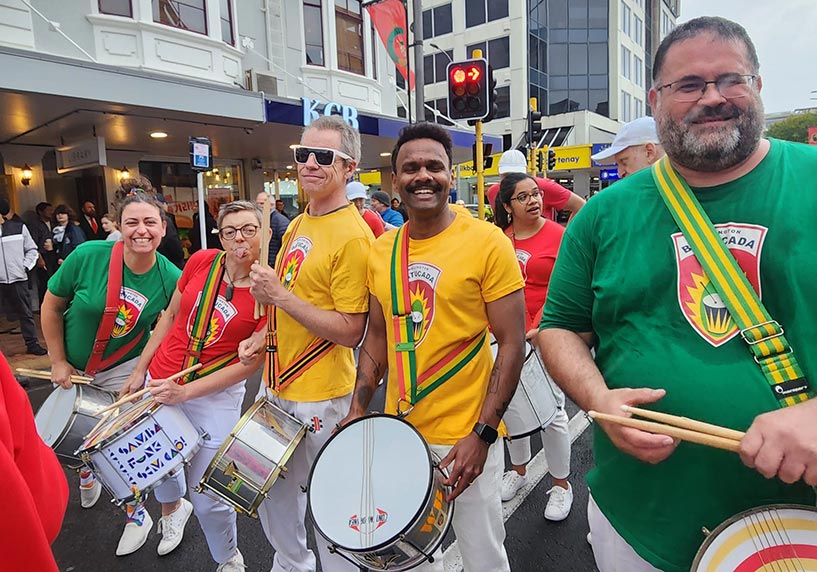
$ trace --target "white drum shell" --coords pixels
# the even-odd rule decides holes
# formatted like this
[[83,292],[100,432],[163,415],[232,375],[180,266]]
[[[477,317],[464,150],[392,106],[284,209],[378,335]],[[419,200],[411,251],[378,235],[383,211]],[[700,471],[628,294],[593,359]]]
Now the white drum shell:
[[[118,502],[129,502],[135,498],[134,488],[143,495],[172,475],[185,462],[189,461],[199,449],[202,436],[179,407],[166,406],[153,402],[146,407],[140,404],[142,411],[123,427],[93,444],[84,444],[83,449],[78,452],[97,478]],[[107,429],[118,421],[115,417],[99,430],[104,436]],[[125,415],[134,413],[127,411]]]

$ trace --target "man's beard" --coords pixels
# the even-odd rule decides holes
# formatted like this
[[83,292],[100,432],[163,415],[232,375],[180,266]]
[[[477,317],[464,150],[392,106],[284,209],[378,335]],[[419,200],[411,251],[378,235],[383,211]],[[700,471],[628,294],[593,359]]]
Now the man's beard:
[[[691,111],[680,123],[675,123],[666,113],[658,113],[655,117],[660,140],[668,156],[676,163],[691,170],[701,172],[715,172],[731,168],[745,161],[756,149],[764,128],[764,117],[762,101],[757,97],[751,96],[754,102],[743,110],[728,101],[716,107],[705,107]],[[696,133],[689,128],[701,118],[735,119],[734,124],[730,127],[711,128],[708,132]],[[705,129],[707,124],[697,124],[699,130]]]

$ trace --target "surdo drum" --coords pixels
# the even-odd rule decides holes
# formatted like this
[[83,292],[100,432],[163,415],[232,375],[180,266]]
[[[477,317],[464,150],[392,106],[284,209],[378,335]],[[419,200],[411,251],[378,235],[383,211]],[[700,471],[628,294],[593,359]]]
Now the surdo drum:
[[318,454],[309,477],[308,494],[308,509],[317,531],[330,543],[330,549],[354,564],[372,570],[404,571],[433,559],[432,555],[439,546],[451,523],[454,503],[445,500],[451,489],[443,484],[446,475],[439,467],[440,459],[431,451],[418,431],[404,420],[391,416],[378,414],[357,419],[344,427],[327,442]]

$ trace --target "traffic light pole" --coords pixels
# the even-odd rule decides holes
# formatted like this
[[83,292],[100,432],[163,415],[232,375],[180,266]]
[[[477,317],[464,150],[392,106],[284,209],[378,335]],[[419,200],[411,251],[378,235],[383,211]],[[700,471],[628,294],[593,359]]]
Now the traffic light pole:
[[475,167],[477,176],[478,216],[480,220],[485,220],[484,177],[484,159],[483,154],[484,150],[483,143],[483,122],[479,119],[475,125],[476,153],[476,163]]

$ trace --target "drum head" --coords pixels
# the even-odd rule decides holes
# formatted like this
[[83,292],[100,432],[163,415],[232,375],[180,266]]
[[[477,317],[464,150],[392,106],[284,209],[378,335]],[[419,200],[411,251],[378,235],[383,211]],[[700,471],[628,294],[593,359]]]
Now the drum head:
[[73,385],[70,389],[56,388],[48,397],[39,409],[35,417],[36,428],[38,433],[47,446],[53,446],[63,434],[73,413],[77,396],[77,386]]
[[817,572],[817,508],[793,505],[775,505],[762,507],[738,514],[720,525],[708,536],[693,562],[692,572],[718,572],[726,570],[793,570],[808,572]]
[[333,544],[350,551],[367,551],[389,544],[416,520],[431,491],[433,469],[428,448],[419,433],[405,421],[389,416],[370,416],[355,421],[346,426],[324,445],[313,466],[308,487],[308,504],[314,523],[321,534]]

